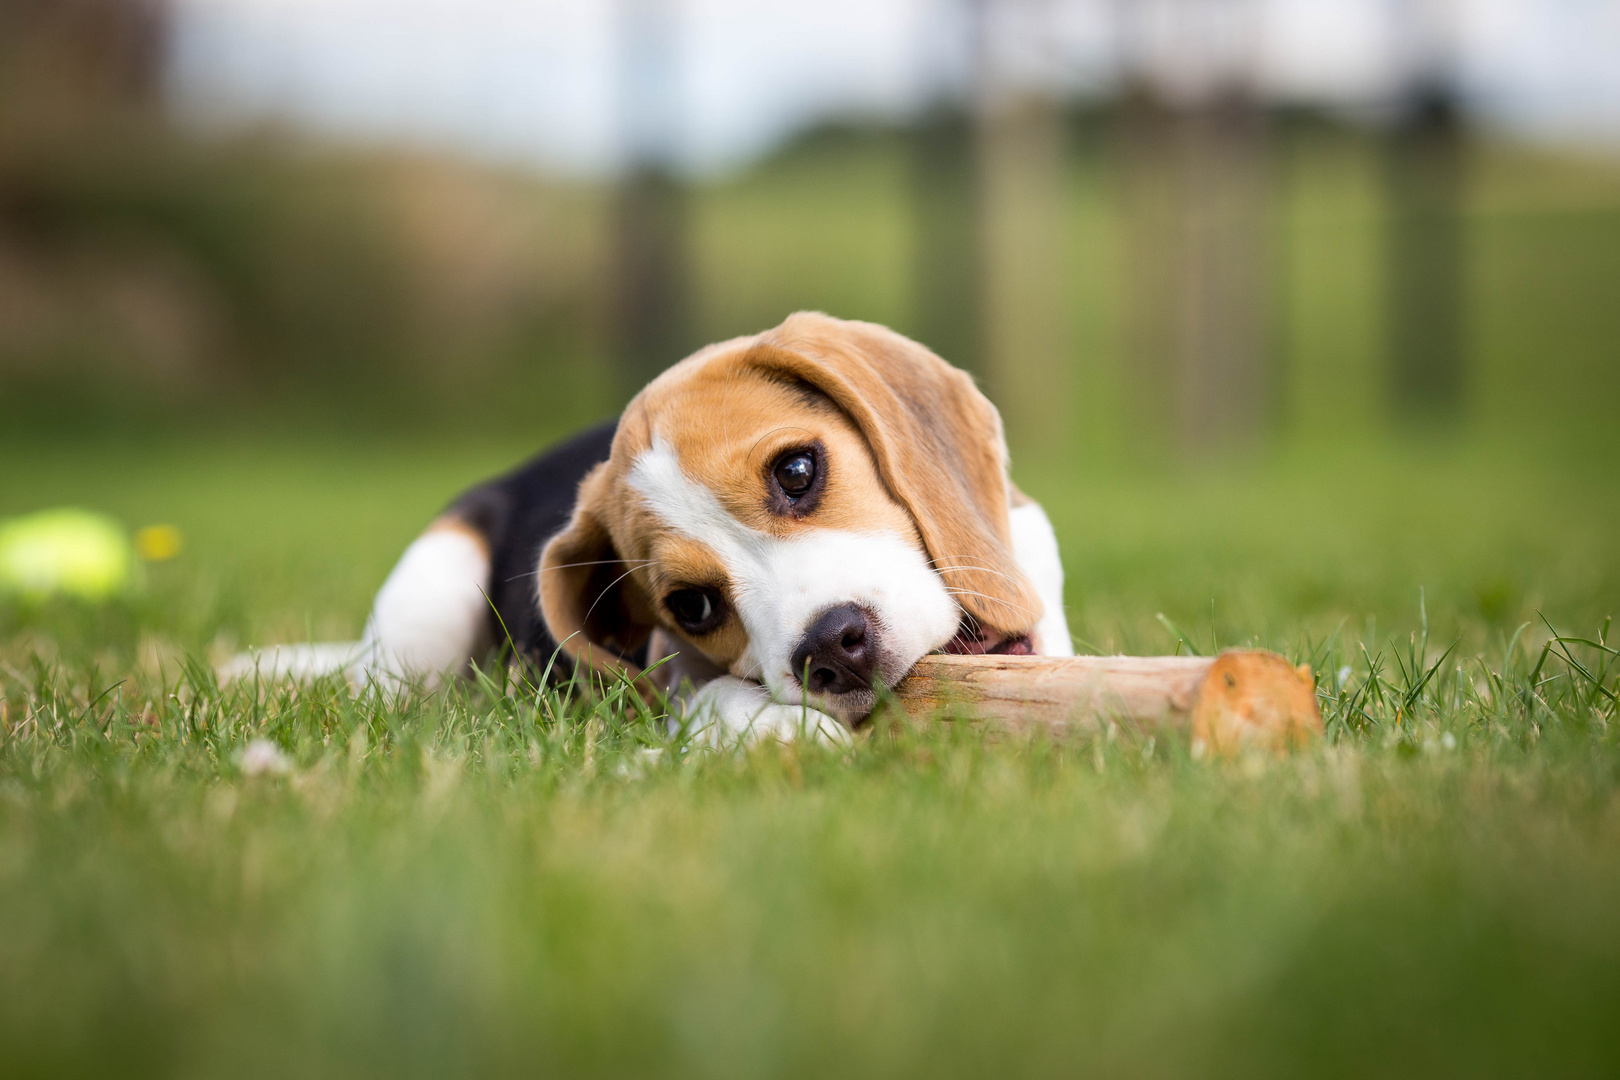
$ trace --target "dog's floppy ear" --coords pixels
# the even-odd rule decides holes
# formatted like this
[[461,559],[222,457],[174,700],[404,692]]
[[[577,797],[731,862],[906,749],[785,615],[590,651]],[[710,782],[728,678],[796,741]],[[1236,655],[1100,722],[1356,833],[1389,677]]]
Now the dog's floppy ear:
[[884,481],[915,520],[927,552],[960,606],[983,626],[1010,633],[1031,632],[1042,617],[1042,603],[1015,560],[1011,542],[1007,453],[999,414],[967,375],[919,344],[876,324],[845,321],[814,313],[798,313],[760,337],[744,361],[772,375],[805,381],[832,399],[860,427],[872,449]]
[[545,544],[540,561],[538,591],[542,615],[551,635],[574,663],[604,674],[622,674],[631,679],[640,674],[641,666],[629,658],[642,650],[655,624],[651,605],[616,549],[600,509],[608,493],[607,465],[599,465],[582,481],[571,524]]

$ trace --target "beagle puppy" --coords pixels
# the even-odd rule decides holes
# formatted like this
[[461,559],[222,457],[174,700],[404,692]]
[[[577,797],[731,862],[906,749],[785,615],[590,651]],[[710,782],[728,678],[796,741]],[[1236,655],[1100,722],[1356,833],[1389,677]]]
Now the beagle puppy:
[[771,331],[707,347],[661,374],[632,400],[617,422],[588,432],[459,497],[406,551],[377,596],[364,641],[239,657],[227,674],[307,675],[341,668],[362,679],[434,681],[506,644],[538,665],[635,679],[647,669],[688,723],[721,739],[811,731],[836,739],[868,717],[880,695],[934,651],[1073,655],[1062,606],[1063,574],[1053,530],[1043,510],[1011,484],[1000,415],[969,378],[924,347],[882,326],[799,312]]

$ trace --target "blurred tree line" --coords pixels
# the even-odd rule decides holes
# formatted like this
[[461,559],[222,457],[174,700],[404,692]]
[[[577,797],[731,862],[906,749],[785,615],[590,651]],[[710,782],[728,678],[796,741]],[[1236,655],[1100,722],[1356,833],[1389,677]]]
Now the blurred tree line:
[[1015,451],[1049,461],[1205,455],[1289,436],[1328,437],[1413,423],[1543,423],[1604,414],[1603,393],[1619,389],[1620,170],[1600,162],[1522,151],[1470,135],[1443,93],[1422,90],[1382,128],[1263,106],[1237,86],[1193,103],[1170,101],[1142,82],[1110,101],[1068,105],[987,82],[902,128],[832,126],[810,132],[740,174],[691,182],[650,149],[615,183],[574,183],[432,156],[330,144],[272,128],[210,134],[176,124],[164,96],[164,8],[148,0],[0,0],[0,424],[30,432],[289,422],[383,430],[515,428],[550,434],[609,413],[656,371],[702,343],[765,328],[799,307],[888,323],[976,373],[1005,412]]
[[493,410],[510,420],[537,409],[556,424],[581,407],[588,415],[611,407],[607,391],[581,378],[600,359],[600,191],[435,158],[323,146],[282,131],[262,130],[212,138],[175,128],[164,103],[164,8],[141,0],[3,0],[0,7],[0,399],[6,424],[57,429],[155,421],[208,423],[223,415],[277,414],[378,425],[468,422]]

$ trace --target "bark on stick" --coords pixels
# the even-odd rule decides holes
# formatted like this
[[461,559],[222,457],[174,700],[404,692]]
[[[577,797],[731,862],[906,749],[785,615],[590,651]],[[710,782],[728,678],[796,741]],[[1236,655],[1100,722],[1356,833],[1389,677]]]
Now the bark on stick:
[[894,690],[899,703],[912,718],[946,715],[979,719],[1010,730],[1092,731],[1111,721],[1149,731],[1188,731],[1196,748],[1228,753],[1250,745],[1277,748],[1298,745],[1321,733],[1322,725],[1309,666],[1293,666],[1275,653],[1256,650],[1229,650],[1216,657],[1056,657],[931,655],[923,658]]

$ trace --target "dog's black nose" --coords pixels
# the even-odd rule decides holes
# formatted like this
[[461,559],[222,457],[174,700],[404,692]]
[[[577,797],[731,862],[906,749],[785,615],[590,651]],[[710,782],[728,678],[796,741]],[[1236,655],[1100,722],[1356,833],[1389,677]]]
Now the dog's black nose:
[[804,682],[812,693],[834,694],[857,690],[870,690],[876,662],[876,643],[867,616],[854,604],[842,604],[828,609],[820,614],[799,643],[792,656],[795,677]]

